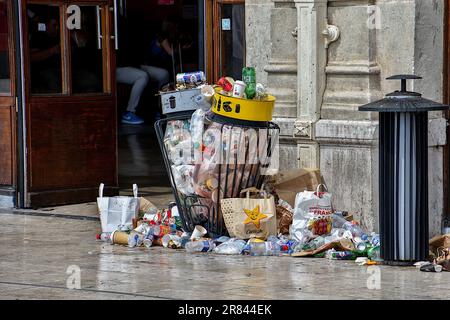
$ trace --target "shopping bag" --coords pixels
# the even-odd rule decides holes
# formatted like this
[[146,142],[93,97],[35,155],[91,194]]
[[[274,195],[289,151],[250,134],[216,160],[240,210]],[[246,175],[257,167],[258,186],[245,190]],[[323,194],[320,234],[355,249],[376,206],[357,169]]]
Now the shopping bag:
[[225,224],[231,237],[241,239],[247,239],[254,238],[265,239],[271,235],[277,235],[276,209],[275,204],[274,197],[268,195],[264,192],[262,197],[250,198],[250,194],[260,194],[262,191],[255,188],[241,190],[241,194],[247,193],[245,198],[230,198],[221,200],[221,208]]
[[[324,185],[319,185],[316,191],[306,191],[298,193],[296,197],[293,219],[293,223],[290,232],[292,238],[301,243],[305,243],[314,236],[329,234],[332,228],[332,215],[333,213],[331,197],[333,196],[329,193]],[[320,187],[323,186],[326,191],[324,192],[320,192]]]
[[133,220],[139,215],[140,201],[138,197],[138,188],[136,184],[133,185],[133,193],[134,197],[121,196],[113,197],[103,197],[104,184],[102,183],[99,188],[99,196],[97,199],[98,208],[100,216],[102,231],[104,233],[112,232],[116,230],[123,231],[128,231],[133,229]]

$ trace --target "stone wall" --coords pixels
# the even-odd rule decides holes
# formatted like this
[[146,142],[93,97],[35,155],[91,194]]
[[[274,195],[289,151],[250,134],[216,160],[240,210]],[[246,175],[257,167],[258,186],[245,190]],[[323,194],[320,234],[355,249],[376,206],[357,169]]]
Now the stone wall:
[[247,47],[246,56],[246,62],[248,66],[255,66],[256,69],[257,81],[267,86],[267,72],[263,69],[268,63],[270,55],[271,43],[270,29],[271,19],[271,9],[274,3],[270,0],[247,0],[245,4],[246,8],[246,43]]
[[[272,0],[273,6],[265,2],[255,17],[249,17],[247,37],[269,27],[266,20],[270,12],[270,53],[267,60],[267,47],[260,40],[247,43],[247,60],[256,65],[260,75],[267,71],[267,84],[272,93],[280,97],[276,109],[276,120],[282,128],[282,144],[280,149],[282,168],[297,166],[310,167],[319,166],[329,188],[334,194],[334,205],[340,209],[359,212],[363,226],[373,231],[378,229],[378,114],[358,112],[359,105],[382,98],[386,94],[399,88],[399,82],[384,80],[391,75],[405,73],[421,75],[425,79],[416,81],[408,88],[422,93],[427,98],[442,102],[443,84],[443,30],[444,0],[399,0],[395,1],[377,0]],[[431,235],[439,233],[443,210],[443,147],[446,143],[446,121],[438,111],[430,115],[429,128],[429,161],[430,183],[429,198]],[[323,33],[328,25],[336,26],[341,33],[337,41],[328,44]],[[298,31],[296,45],[290,34],[296,26]],[[253,2],[248,2],[248,10],[253,10]],[[250,0],[260,3],[267,0]],[[250,21],[259,21],[258,26]]]

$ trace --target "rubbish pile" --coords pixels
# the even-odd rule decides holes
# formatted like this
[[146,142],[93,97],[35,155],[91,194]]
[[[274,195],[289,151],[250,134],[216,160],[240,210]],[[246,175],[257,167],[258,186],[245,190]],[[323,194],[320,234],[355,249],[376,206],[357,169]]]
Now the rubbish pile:
[[[131,216],[119,207],[111,211],[111,205],[106,216],[118,216],[117,222],[122,226],[113,231],[106,229],[97,239],[116,245],[150,248],[156,246],[174,249],[185,249],[187,253],[204,252],[233,255],[310,257],[323,257],[335,260],[355,260],[360,266],[380,263],[380,240],[378,235],[374,233],[368,235],[352,218],[347,212],[334,211],[331,207],[331,193],[315,191],[316,192],[305,191],[297,194],[294,208],[286,201],[279,199],[276,207],[274,201],[277,196],[253,189],[246,191],[247,198],[223,199],[224,202],[235,202],[234,208],[241,208],[246,206],[258,208],[258,210],[244,209],[241,216],[235,211],[235,216],[240,216],[234,224],[226,223],[231,237],[225,236],[210,238],[206,229],[198,224],[192,232],[184,232],[177,205],[173,204],[161,212],[149,201],[144,198],[133,197],[99,198],[99,203],[108,199],[114,203],[117,198],[129,204],[132,198],[139,206],[137,218],[130,221],[123,221]],[[249,197],[252,192],[254,197]]]
[[[213,252],[219,254],[241,254],[255,256],[276,256],[280,255],[326,257],[341,260],[358,259],[358,263],[373,263],[379,260],[379,236],[374,234],[368,235],[346,214],[332,209],[330,192],[318,192],[322,181],[319,170],[304,170],[282,173],[275,177],[276,171],[270,172],[270,162],[279,127],[271,122],[275,100],[256,79],[255,68],[244,67],[241,80],[223,77],[214,85],[207,84],[205,74],[201,71],[176,75],[176,87],[160,93],[164,113],[169,116],[160,137],[161,147],[172,183],[177,202],[161,212],[148,201],[137,196],[137,186],[133,186],[134,197],[103,198],[102,189],[98,200],[103,232],[98,238],[113,244],[137,247],[161,246],[174,249],[184,249],[188,252]],[[174,116],[189,111],[189,116]]]
[[[414,264],[420,271],[429,272],[435,272],[450,271],[450,233],[441,235],[434,237],[429,241],[430,255],[430,261],[421,261]],[[448,229],[444,230],[445,231],[449,231]]]
[[[169,208],[160,211],[149,201],[137,195],[137,185],[133,186],[134,197],[103,197],[103,185],[101,185],[98,203],[103,233],[97,239],[116,245],[150,248],[154,246],[183,250],[189,253],[207,252],[230,255],[308,257],[355,261],[359,265],[382,264],[379,234],[366,232],[350,213],[333,208],[331,194],[326,187],[318,169],[298,169],[280,173],[269,169],[274,146],[280,128],[271,122],[275,100],[256,79],[255,68],[243,68],[242,81],[222,76],[215,86],[207,84],[204,72],[198,72],[176,75],[177,84],[174,89],[160,93],[164,113],[169,116],[161,127],[155,126],[176,200]],[[433,271],[450,270],[450,236],[430,241],[430,247],[435,255],[433,263],[425,262],[416,265],[423,271]]]

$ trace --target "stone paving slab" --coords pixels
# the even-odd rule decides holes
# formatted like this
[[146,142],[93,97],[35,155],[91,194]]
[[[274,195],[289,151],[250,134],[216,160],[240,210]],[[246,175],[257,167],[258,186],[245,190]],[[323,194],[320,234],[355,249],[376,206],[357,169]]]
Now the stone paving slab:
[[[0,215],[0,299],[232,299],[450,299],[450,273],[423,273],[412,267],[397,267],[383,266],[377,267],[381,276],[380,290],[370,290],[367,285],[370,276],[367,267],[358,266],[354,262],[330,261],[326,259],[279,257],[224,256],[213,254],[188,254],[183,250],[174,250],[155,247],[150,249],[142,248],[133,249],[120,246],[114,246],[96,241],[95,236],[101,229],[98,221],[68,218],[63,216],[39,216],[15,214],[1,210]],[[69,266],[79,266],[81,273],[81,290],[71,290],[67,288],[67,280],[69,276],[66,272]]]

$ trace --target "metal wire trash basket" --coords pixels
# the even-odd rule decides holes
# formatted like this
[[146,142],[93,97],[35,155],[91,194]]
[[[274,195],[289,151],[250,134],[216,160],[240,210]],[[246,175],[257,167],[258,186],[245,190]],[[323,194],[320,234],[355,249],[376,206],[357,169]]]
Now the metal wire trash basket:
[[[224,236],[229,235],[222,216],[220,205],[220,199],[239,197],[241,190],[251,187],[261,188],[266,183],[266,176],[264,170],[269,168],[274,154],[279,135],[280,129],[274,122],[252,122],[235,120],[211,113],[206,114],[206,118],[210,129],[212,125],[219,133],[222,140],[220,153],[224,155],[225,162],[220,161],[211,167],[205,166],[205,161],[195,164],[194,180],[205,171],[208,176],[216,176],[214,190],[205,194],[198,186],[200,182],[196,183],[196,191],[193,195],[180,191],[180,184],[177,184],[174,175],[173,163],[167,146],[166,133],[168,126],[177,121],[185,121],[190,123],[192,112],[160,120],[154,124],[165,164],[185,231],[192,232],[196,225],[201,225],[209,232],[210,237]],[[242,137],[243,144],[238,146],[242,152],[235,154],[231,152],[231,134],[226,136],[227,132],[239,132],[247,134],[251,131],[256,134],[253,140],[247,137]],[[251,161],[254,156],[254,150],[258,151],[258,161]],[[225,135],[230,141],[225,141]]]

